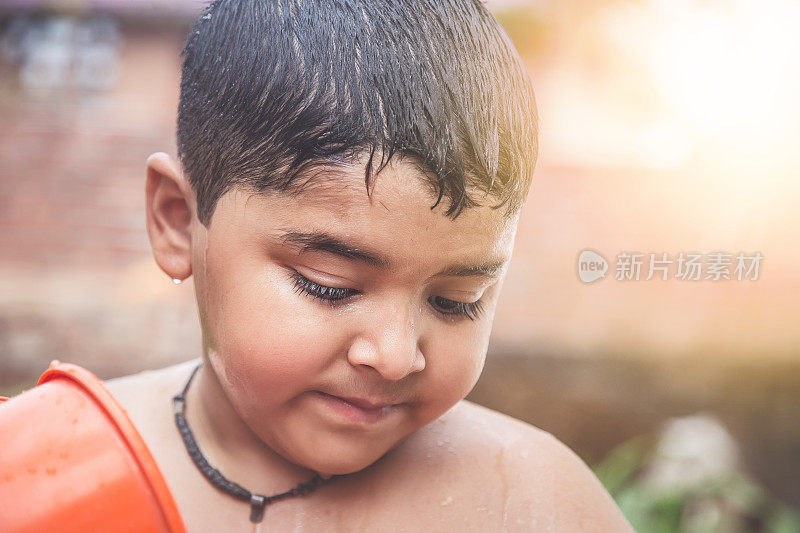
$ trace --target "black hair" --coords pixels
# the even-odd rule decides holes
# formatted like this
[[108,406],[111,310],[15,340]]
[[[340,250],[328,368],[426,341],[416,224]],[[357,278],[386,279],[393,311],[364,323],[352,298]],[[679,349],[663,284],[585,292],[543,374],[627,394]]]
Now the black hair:
[[347,163],[368,154],[364,180],[369,195],[370,181],[396,153],[418,162],[437,197],[434,207],[445,197],[450,201],[446,214],[454,218],[465,208],[480,205],[475,192],[495,198],[495,209],[506,205],[508,214],[518,211],[527,196],[538,149],[535,101],[527,71],[505,32],[479,0],[221,0],[212,2],[194,24],[184,50],[177,133],[178,155],[197,195],[199,219],[207,226],[220,196],[236,185],[260,192],[279,191],[294,195],[310,183],[314,167]]

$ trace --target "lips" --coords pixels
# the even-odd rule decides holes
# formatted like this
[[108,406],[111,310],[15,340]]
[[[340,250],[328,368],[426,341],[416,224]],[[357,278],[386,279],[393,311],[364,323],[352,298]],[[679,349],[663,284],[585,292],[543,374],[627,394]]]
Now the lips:
[[349,421],[359,423],[374,423],[384,419],[396,410],[402,404],[378,400],[373,400],[361,398],[343,397],[333,395],[317,391],[317,394],[324,404],[332,411],[339,416]]
[[366,410],[379,409],[385,407],[391,406],[397,404],[394,402],[390,402],[372,401],[365,399],[346,397],[333,395],[329,395]]

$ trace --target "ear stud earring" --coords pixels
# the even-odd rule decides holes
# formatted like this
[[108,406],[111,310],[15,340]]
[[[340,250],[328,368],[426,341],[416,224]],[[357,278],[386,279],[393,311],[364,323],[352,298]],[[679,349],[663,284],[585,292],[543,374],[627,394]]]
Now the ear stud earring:
[[172,282],[177,285],[181,284],[183,280],[178,278],[174,278],[173,277]]

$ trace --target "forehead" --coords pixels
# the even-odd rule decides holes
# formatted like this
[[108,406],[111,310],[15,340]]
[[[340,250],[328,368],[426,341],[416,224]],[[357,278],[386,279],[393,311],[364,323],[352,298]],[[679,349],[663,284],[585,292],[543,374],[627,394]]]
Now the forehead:
[[506,217],[503,209],[492,209],[486,206],[466,208],[455,219],[445,216],[446,201],[431,209],[437,197],[419,166],[408,160],[393,160],[386,168],[371,177],[371,188],[369,196],[366,189],[363,164],[343,164],[316,168],[307,177],[301,190],[292,194],[272,193],[252,193],[236,189],[221,198],[214,216],[237,226],[234,231],[248,230],[265,233],[274,238],[295,234],[323,233],[377,254],[388,263],[387,267],[393,269],[423,268],[445,257],[457,261],[505,262],[510,258],[517,222],[517,216]]

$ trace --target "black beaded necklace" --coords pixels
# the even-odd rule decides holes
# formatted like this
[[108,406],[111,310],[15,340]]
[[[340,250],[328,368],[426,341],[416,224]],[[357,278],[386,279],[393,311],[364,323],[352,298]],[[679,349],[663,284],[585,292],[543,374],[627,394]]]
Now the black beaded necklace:
[[301,483],[294,488],[285,492],[271,496],[253,493],[238,484],[227,479],[215,468],[211,466],[201,452],[185,417],[186,397],[190,385],[195,375],[202,366],[202,362],[192,372],[183,390],[172,399],[176,424],[189,454],[196,466],[209,481],[218,489],[240,500],[249,502],[251,507],[250,521],[256,525],[263,520],[265,506],[275,501],[290,497],[309,494],[319,487],[329,482],[337,475],[324,480],[318,473],[309,482]]

